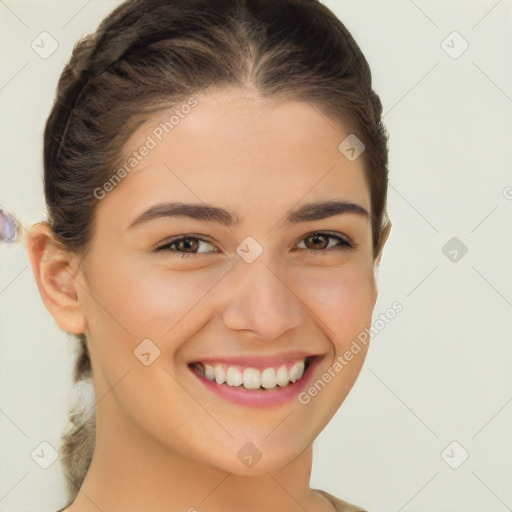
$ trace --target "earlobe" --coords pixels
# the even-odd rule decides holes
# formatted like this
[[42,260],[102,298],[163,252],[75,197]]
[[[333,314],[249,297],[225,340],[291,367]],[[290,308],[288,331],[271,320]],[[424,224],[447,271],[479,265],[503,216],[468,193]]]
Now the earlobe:
[[46,307],[53,317],[60,328],[70,333],[79,334],[86,330],[86,320],[79,303],[75,276],[77,256],[66,250],[56,239],[50,224],[46,222],[40,222],[31,227],[26,239],[26,249],[40,295]]

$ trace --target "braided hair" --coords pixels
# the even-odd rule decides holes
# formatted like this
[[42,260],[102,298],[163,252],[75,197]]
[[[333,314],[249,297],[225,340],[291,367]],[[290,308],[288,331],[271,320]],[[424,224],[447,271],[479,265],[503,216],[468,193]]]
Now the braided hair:
[[[102,21],[95,33],[85,36],[75,44],[72,54],[59,79],[56,96],[44,130],[44,187],[48,218],[57,240],[68,250],[85,255],[92,239],[98,198],[93,194],[123,162],[123,147],[129,136],[154,113],[176,105],[192,95],[214,88],[231,86],[255,88],[264,98],[281,96],[314,104],[327,118],[342,121],[364,144],[365,179],[370,191],[374,259],[380,251],[383,231],[387,226],[386,202],[388,182],[388,135],[381,121],[382,107],[379,97],[373,90],[370,68],[360,49],[342,22],[318,0],[126,0]],[[70,497],[74,499],[91,463],[95,442],[95,416],[72,407],[69,412],[70,425],[62,437],[61,460],[67,477]],[[75,384],[92,378],[92,369],[85,334],[80,334],[73,378]]]

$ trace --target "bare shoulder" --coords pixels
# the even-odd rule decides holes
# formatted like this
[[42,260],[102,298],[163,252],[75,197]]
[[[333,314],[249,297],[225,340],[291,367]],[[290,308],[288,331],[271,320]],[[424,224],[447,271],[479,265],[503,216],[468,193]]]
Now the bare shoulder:
[[334,506],[337,512],[368,512],[368,511],[358,506],[340,499],[329,493],[325,491],[318,489],[314,489],[315,491],[320,493],[331,502]]

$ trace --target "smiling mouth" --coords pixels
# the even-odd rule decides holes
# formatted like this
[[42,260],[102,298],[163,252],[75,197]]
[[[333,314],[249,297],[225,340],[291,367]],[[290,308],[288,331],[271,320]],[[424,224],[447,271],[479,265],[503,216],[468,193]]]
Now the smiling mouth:
[[193,370],[201,376],[219,385],[235,388],[243,388],[249,390],[272,390],[278,388],[290,387],[303,378],[312,361],[317,356],[311,356],[296,361],[276,366],[271,366],[263,368],[245,367],[238,365],[229,365],[220,363],[216,364],[212,364],[201,362],[194,362],[189,365]]

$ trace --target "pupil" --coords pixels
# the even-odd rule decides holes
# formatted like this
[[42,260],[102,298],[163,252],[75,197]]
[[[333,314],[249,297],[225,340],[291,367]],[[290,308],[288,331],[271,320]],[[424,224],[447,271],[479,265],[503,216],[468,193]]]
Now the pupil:
[[312,238],[314,240],[314,244],[317,244],[319,239],[325,238],[321,235],[313,235]]
[[185,239],[182,241],[185,248],[186,249],[191,249],[190,245],[194,242],[189,239]]

